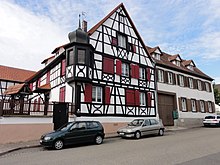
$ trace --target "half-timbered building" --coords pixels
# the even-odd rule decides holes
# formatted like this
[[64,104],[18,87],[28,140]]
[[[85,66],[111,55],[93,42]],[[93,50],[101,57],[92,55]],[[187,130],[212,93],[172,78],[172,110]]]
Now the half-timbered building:
[[147,46],[148,51],[156,63],[156,74],[158,103],[158,107],[159,117],[164,121],[162,122],[166,125],[191,126],[199,124],[200,125],[202,124],[202,120],[207,114],[215,112],[215,108],[214,103],[215,102],[212,83],[213,79],[207,75],[197,68],[193,60],[183,60],[179,54],[171,55],[162,51],[158,46],[153,48]]
[[88,31],[86,29],[87,26],[85,21],[83,21],[83,27],[79,22],[79,28],[72,32],[68,35],[70,42],[54,49],[52,53],[53,55],[42,62],[46,66],[27,80],[31,88],[34,93],[31,99],[36,106],[32,107],[32,111],[36,112],[43,108],[39,105],[44,104],[43,113],[47,114],[50,102],[66,102],[72,105],[72,112],[77,116],[116,117],[157,117],[156,102],[156,89],[154,64],[146,48],[144,43],[123,4],[120,4],[103,19]]

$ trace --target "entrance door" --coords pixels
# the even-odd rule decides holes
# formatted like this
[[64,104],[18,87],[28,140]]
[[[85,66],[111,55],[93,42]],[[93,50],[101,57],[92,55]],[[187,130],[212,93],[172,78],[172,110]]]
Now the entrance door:
[[172,126],[174,125],[173,114],[172,114],[175,109],[174,102],[174,97],[175,99],[174,95],[162,94],[158,94],[158,108],[159,116],[162,120],[164,125],[167,126]]

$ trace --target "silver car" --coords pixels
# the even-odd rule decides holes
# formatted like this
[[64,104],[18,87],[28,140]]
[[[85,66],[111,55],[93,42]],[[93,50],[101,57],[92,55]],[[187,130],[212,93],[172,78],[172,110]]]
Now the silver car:
[[125,127],[121,128],[117,131],[118,135],[122,137],[133,137],[137,139],[141,138],[141,136],[153,134],[157,134],[161,136],[165,135],[164,134],[164,130],[165,130],[164,126],[162,122],[162,120],[150,119],[135,119]]

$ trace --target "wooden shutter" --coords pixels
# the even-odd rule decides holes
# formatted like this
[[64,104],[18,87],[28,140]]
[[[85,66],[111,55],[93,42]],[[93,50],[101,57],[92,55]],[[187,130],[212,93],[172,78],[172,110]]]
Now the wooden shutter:
[[50,71],[48,71],[46,77],[47,75],[46,80],[46,84],[50,83]]
[[206,101],[204,101],[204,106],[205,112],[209,112],[208,106],[208,102]]
[[179,110],[182,111],[182,104],[181,97],[178,98],[179,102]]
[[140,92],[137,90],[135,90],[135,104],[136,106],[140,106]]
[[196,100],[196,108],[197,112],[200,112],[200,100]]
[[186,104],[187,108],[186,106],[187,110],[188,111],[192,111],[191,99],[190,101],[190,99],[186,99]]
[[112,37],[112,45],[117,46],[118,44],[117,38],[116,37]]
[[85,100],[83,101],[88,102],[92,102],[92,85],[90,84],[85,84],[85,94],[84,92],[85,96]]
[[184,76],[184,85],[185,87],[189,87],[189,78]]
[[148,107],[151,107],[152,98],[152,94],[153,93],[149,92],[147,94],[147,103]]
[[194,89],[198,89],[198,83],[196,79],[193,79],[194,84],[192,85],[194,85]]
[[66,86],[60,88],[60,90],[59,101],[61,102],[65,102],[65,87]]
[[168,72],[166,71],[164,71],[164,82],[167,83],[168,83]]
[[122,62],[120,60],[116,60],[116,73],[117,75],[121,75],[122,73]]
[[208,83],[209,85],[209,92],[212,92],[212,87],[210,83]]
[[61,76],[64,76],[66,72],[66,60],[64,58],[61,63]]
[[29,86],[29,87],[32,92],[33,88],[33,83],[30,83]]
[[212,109],[212,113],[215,113],[215,103],[213,102],[211,103]]
[[149,68],[148,67],[146,71],[147,73],[147,81],[150,82],[151,78],[151,69]]
[[180,85],[180,75],[178,73],[177,78],[177,85]]
[[138,80],[139,76],[139,66],[134,64],[129,65],[131,66],[131,77],[133,78],[137,78]]
[[105,104],[110,104],[110,87],[105,87]]
[[136,47],[133,43],[132,45],[132,50],[135,54],[136,52]]
[[103,72],[106,73],[114,74],[114,60],[110,58],[104,57],[103,58]]
[[173,84],[176,85],[176,75],[177,74],[173,73]]
[[127,105],[131,105],[131,106],[135,105],[135,94],[134,90],[126,90],[126,103]]

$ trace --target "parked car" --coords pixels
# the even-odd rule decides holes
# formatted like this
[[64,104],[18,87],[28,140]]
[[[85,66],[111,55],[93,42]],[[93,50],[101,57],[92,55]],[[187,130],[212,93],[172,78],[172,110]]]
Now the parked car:
[[210,116],[205,116],[205,118],[203,120],[203,125],[206,126],[220,126],[220,115],[208,115]]
[[165,130],[164,126],[162,122],[162,120],[150,119],[136,119],[129,123],[128,122],[128,126],[121,128],[117,131],[118,135],[122,137],[133,137],[137,139],[138,139],[145,135],[156,134],[163,136],[164,134],[164,130]]
[[105,135],[104,133],[104,129],[100,122],[96,121],[76,121],[74,122],[70,122],[64,125],[64,126],[53,132],[42,135],[40,140],[40,144],[46,147],[53,147],[53,148],[58,150],[63,148],[64,146],[72,144],[88,142],[93,142],[97,144],[101,144],[103,141]]

